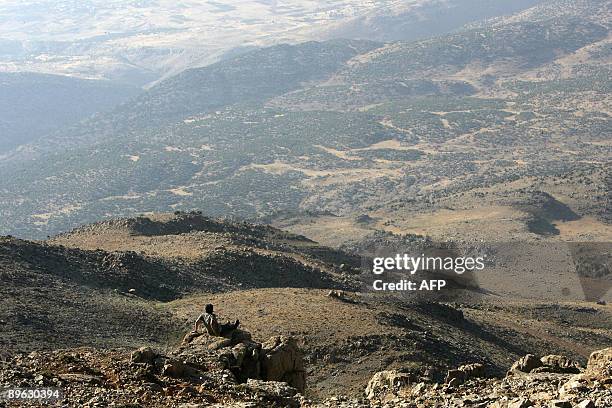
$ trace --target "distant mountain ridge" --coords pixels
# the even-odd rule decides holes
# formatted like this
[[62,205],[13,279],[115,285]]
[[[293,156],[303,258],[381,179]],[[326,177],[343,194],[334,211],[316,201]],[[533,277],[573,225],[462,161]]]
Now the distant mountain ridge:
[[546,2],[546,0],[521,0],[509,2],[502,0],[457,0],[445,1],[436,0],[416,2],[400,2],[389,5],[384,5],[363,15],[333,24],[323,30],[325,35],[331,37],[358,38],[382,41],[413,41],[449,33],[460,29],[467,24],[490,18],[512,14]]

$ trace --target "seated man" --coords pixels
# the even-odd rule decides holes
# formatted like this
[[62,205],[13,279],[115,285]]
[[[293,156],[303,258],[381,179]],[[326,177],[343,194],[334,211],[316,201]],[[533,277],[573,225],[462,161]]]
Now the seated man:
[[205,313],[201,314],[198,318],[195,323],[195,332],[198,333],[200,324],[203,324],[206,329],[207,333],[212,336],[224,336],[230,333],[238,328],[239,324],[239,320],[236,320],[234,324],[229,323],[220,325],[215,314],[213,312],[213,305],[208,303],[205,307]]

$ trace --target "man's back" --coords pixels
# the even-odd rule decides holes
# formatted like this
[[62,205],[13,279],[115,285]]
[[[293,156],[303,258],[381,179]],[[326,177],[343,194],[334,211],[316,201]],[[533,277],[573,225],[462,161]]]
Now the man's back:
[[198,319],[198,321],[202,321],[209,335],[214,336],[220,336],[220,329],[215,313],[203,313]]
[[206,328],[207,333],[212,336],[222,336],[232,332],[237,329],[240,323],[237,319],[234,324],[229,323],[221,325],[219,324],[216,316],[214,313],[214,308],[212,304],[207,304],[205,308],[205,312],[199,316],[196,321],[194,331],[197,332],[200,324],[203,324]]

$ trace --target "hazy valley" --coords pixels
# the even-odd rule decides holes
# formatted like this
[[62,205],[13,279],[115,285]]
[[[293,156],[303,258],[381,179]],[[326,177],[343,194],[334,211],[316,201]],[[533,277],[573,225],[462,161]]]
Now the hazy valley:
[[[179,407],[372,407],[604,408],[612,405],[612,251],[612,176],[610,3],[604,0],[438,1],[151,1],[124,2],[36,1],[0,4],[0,386],[59,387],[68,406]],[[372,292],[372,258],[391,253],[483,256],[486,270],[450,276],[427,270],[427,279],[447,278],[448,290],[422,295]],[[223,321],[239,318],[242,326],[228,337],[218,337],[189,332],[205,304],[213,303]]]
[[[493,239],[485,233],[495,224],[495,239],[534,239],[546,234],[569,240],[607,241],[610,237],[609,12],[606,2],[584,2],[566,10],[555,2],[538,10],[537,20],[528,12],[455,34],[414,42],[383,43],[341,40],[274,46],[242,55],[202,68],[188,70],[159,84],[128,103],[24,147],[1,160],[0,205],[3,211],[2,233],[39,238],[105,217],[202,208],[207,214],[266,220],[338,246],[343,240],[326,241],[326,234],[341,225],[347,237],[376,230],[406,233],[434,234],[436,238]],[[367,215],[368,223],[355,221]]]

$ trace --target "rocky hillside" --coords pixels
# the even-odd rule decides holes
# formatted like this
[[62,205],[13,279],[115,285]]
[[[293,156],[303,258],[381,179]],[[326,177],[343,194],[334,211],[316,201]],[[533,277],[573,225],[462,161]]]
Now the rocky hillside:
[[[0,367],[0,385],[15,384],[34,387],[59,387],[63,394],[57,399],[63,406],[78,407],[101,407],[113,405],[139,407],[195,406],[209,406],[220,407],[253,405],[258,406],[299,407],[306,380],[303,365],[303,358],[293,338],[273,337],[262,344],[253,340],[248,332],[238,331],[228,338],[212,338],[207,335],[195,335],[191,333],[177,349],[162,353],[145,346],[130,353],[103,351],[86,348],[48,352],[35,352],[13,358]],[[40,401],[20,403],[14,406],[39,406]]]
[[441,2],[433,1],[418,1],[387,4],[381,3],[379,7],[363,15],[332,24],[322,30],[326,36],[332,37],[373,39],[381,41],[414,40],[441,35],[461,29],[464,25],[486,19],[509,15],[547,1],[537,0],[522,0],[510,2],[501,1],[471,0]]
[[307,374],[310,379],[307,395],[317,400],[332,395],[360,396],[373,373],[386,369],[413,370],[442,382],[448,369],[465,364],[480,362],[486,366],[490,375],[502,376],[512,361],[528,353],[542,355],[563,353],[583,363],[591,351],[608,345],[612,340],[612,315],[608,306],[583,303],[555,303],[526,301],[506,302],[494,296],[487,296],[474,304],[444,304],[428,302],[415,302],[399,298],[349,292],[332,293],[328,291],[307,289],[258,289],[244,292],[187,297],[167,305],[181,320],[195,316],[201,304],[212,301],[227,319],[240,318],[245,328],[259,339],[277,335],[291,335],[298,340],[305,357]]
[[[184,386],[155,380],[162,366],[143,371],[123,362],[130,349],[148,346],[169,358],[206,303],[214,303],[222,320],[240,318],[243,328],[258,339],[282,336],[294,338],[304,359],[303,371],[310,380],[303,393],[317,402],[334,395],[361,396],[372,374],[385,369],[407,370],[441,382],[449,369],[471,363],[484,364],[491,375],[503,376],[510,362],[528,353],[543,355],[562,353],[583,364],[591,351],[612,343],[612,316],[609,305],[572,301],[562,303],[536,299],[512,299],[475,288],[460,289],[479,296],[467,296],[445,303],[362,292],[359,256],[325,247],[305,238],[270,227],[207,218],[197,213],[175,213],[112,220],[84,226],[42,242],[27,241],[5,236],[0,243],[0,326],[0,343],[4,354],[23,365],[17,372],[3,371],[4,380],[41,378],[20,371],[38,370],[44,359],[57,358],[56,374],[43,373],[43,385],[57,377],[63,385],[76,383],[73,404],[96,397],[84,382],[106,383],[135,369],[141,377],[129,377],[135,393],[159,391],[151,382],[178,392]],[[227,395],[210,396],[210,402],[251,396],[229,390]],[[56,348],[90,348],[56,353]],[[124,399],[110,392],[99,398]],[[32,350],[42,352],[27,357]]]
[[[432,384],[416,378],[409,373],[401,373],[390,371],[377,373],[369,383],[366,392],[369,402],[377,406],[382,403],[386,406],[411,407],[449,406],[454,407],[479,406],[494,408],[546,407],[557,408],[569,407],[584,408],[606,407],[612,405],[612,348],[594,351],[590,356],[586,368],[566,357],[558,355],[550,355],[539,358],[530,354],[513,363],[504,379],[487,379],[485,366],[478,364],[466,365],[449,371],[444,384]],[[370,406],[357,403],[337,404],[331,406]]]
[[[130,353],[98,351],[86,348],[20,355],[6,362],[0,369],[0,384],[18,384],[23,387],[57,387],[63,391],[56,399],[64,406],[97,407],[113,405],[140,407],[248,407],[360,407],[459,407],[476,406],[496,408],[534,407],[605,408],[612,404],[612,349],[608,348],[592,353],[585,368],[564,356],[550,354],[539,359],[530,354],[513,363],[505,377],[493,378],[488,375],[486,366],[479,363],[465,365],[448,371],[443,381],[434,381],[429,374],[412,371],[381,371],[372,376],[360,399],[335,396],[321,402],[310,400],[301,395],[308,380],[304,372],[304,359],[293,338],[275,337],[262,344],[253,340],[248,332],[239,331],[228,337],[215,339],[190,333],[179,348],[163,354],[146,346]],[[37,406],[38,401],[32,401],[6,406]]]
[[312,241],[271,228],[217,221],[194,214],[180,214],[162,217],[119,220],[84,227],[46,242],[25,241],[10,237],[0,238],[0,277],[2,344],[5,351],[34,350],[43,347],[65,347],[78,345],[117,346],[136,344],[140,342],[170,343],[184,323],[175,321],[159,303],[174,300],[193,293],[219,292],[258,287],[284,287],[355,288],[354,279],[338,266],[344,263],[355,262],[354,257],[319,246]]

